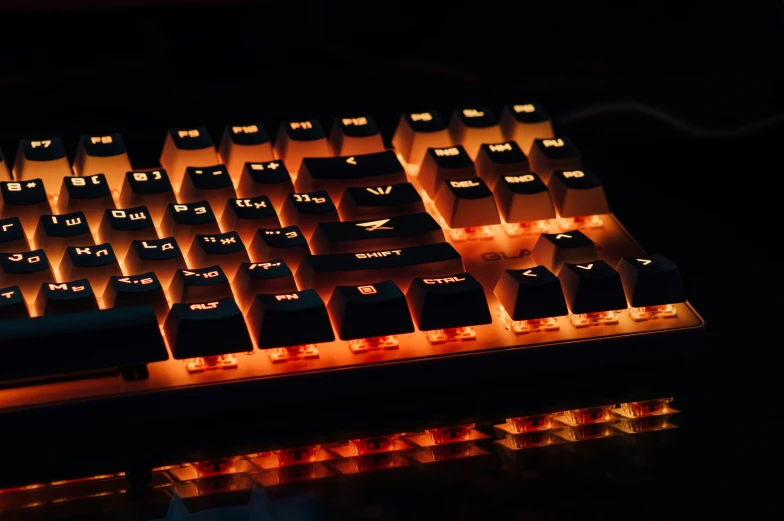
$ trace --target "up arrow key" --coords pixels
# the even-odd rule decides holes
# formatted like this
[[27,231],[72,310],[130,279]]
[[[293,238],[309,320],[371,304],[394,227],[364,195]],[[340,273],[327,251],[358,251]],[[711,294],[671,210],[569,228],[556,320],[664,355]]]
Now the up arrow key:
[[532,274],[532,269],[528,269],[522,273],[522,275],[527,276],[533,277],[537,277],[537,275],[533,273]]
[[652,262],[652,261],[648,259],[644,259],[638,258],[637,261],[641,262],[643,266],[646,266]]
[[572,237],[571,235],[565,234],[559,234],[554,238],[559,239],[563,238],[567,238],[571,239]]
[[586,266],[582,265],[577,265],[577,267],[583,269],[588,270],[592,269],[593,265],[593,263],[591,263]]
[[357,163],[353,155],[346,160],[346,161],[348,164],[357,165]]

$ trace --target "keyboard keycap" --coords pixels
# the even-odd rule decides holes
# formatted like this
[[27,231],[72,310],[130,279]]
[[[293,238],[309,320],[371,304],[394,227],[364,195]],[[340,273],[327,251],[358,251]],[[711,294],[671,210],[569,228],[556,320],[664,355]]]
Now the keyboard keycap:
[[425,111],[427,112],[407,113],[402,115],[393,138],[392,143],[397,153],[401,154],[406,163],[417,166],[421,165],[428,148],[449,148],[453,143],[449,131],[441,117],[436,111]]
[[556,170],[550,180],[549,189],[556,210],[561,217],[578,217],[610,213],[601,180],[591,171],[587,169],[582,170],[564,171]]
[[332,155],[332,151],[322,127],[318,120],[314,120],[288,121],[282,121],[275,143],[275,156],[284,161],[292,172],[298,172],[303,157],[328,157]]
[[471,179],[445,181],[435,200],[435,206],[450,228],[460,228],[486,226],[500,224],[500,220],[493,195],[482,179],[476,177]]
[[415,331],[404,293],[390,280],[358,286],[340,286],[336,287],[328,303],[328,310],[340,340],[349,340],[410,333]]
[[455,147],[428,149],[417,178],[422,188],[434,199],[445,181],[470,179],[476,177],[476,170],[473,162],[461,145]]
[[537,172],[545,183],[549,183],[551,177],[554,171],[559,170],[576,170],[582,168],[582,157],[580,152],[568,137],[563,138],[535,139],[529,153],[529,160],[532,171]]
[[213,141],[206,127],[200,126],[193,128],[173,128],[168,131],[160,159],[161,166],[167,171],[172,183],[177,184],[181,183],[187,167],[206,167],[217,164],[218,160]]
[[233,298],[229,280],[222,269],[218,265],[205,268],[183,269],[178,269],[168,289],[169,298],[175,303],[194,303]]
[[619,273],[605,262],[601,260],[595,260],[588,263],[575,264],[569,263],[564,264],[558,275],[562,285],[567,304],[571,312],[575,314],[581,314],[626,309],[627,303]]
[[151,271],[143,274],[128,276],[112,276],[104,292],[102,300],[105,308],[125,308],[137,306],[149,306],[153,309],[159,323],[163,324],[169,311],[169,307],[164,290],[156,274]]
[[212,235],[197,234],[188,252],[189,262],[192,267],[199,268],[207,266],[220,265],[229,277],[233,277],[241,262],[249,262],[250,259],[242,239],[237,232],[230,231],[225,233]]
[[176,270],[188,268],[183,255],[175,238],[169,237],[150,241],[133,240],[124,261],[124,268],[127,273],[142,273],[151,271],[155,272],[163,288],[168,288]]
[[536,243],[531,254],[533,259],[538,263],[545,266],[557,275],[564,263],[573,263],[590,262],[597,258],[596,247],[593,241],[578,230],[572,230],[559,233],[542,233]]
[[233,179],[239,179],[246,162],[265,162],[274,160],[272,144],[263,126],[258,122],[239,125],[225,125],[219,149],[220,160],[227,168]]
[[23,228],[20,220],[16,217],[9,217],[11,218],[0,219],[0,253],[9,253],[19,251],[25,251],[29,250],[29,246],[26,234]]
[[8,381],[47,377],[107,369],[134,367],[169,359],[154,313],[150,307],[142,307],[112,309],[0,322],[0,349],[4,362],[0,367],[0,381]]
[[467,273],[461,272],[441,277],[415,278],[407,291],[406,296],[411,313],[418,328],[422,331],[463,327],[492,323],[492,319],[482,286],[474,277]]
[[361,154],[368,154],[385,150],[382,136],[372,117],[368,115],[353,117],[335,118],[329,137],[330,145],[335,156],[347,156]]
[[0,151],[0,180],[7,181],[11,179],[10,172],[6,163],[1,148]]
[[247,317],[250,331],[260,349],[314,344],[333,341],[335,337],[325,305],[320,296],[312,288],[300,291],[281,294],[261,294],[256,296],[250,306]]
[[35,311],[37,316],[47,316],[72,313],[95,311],[99,309],[98,302],[90,283],[87,279],[82,278],[71,282],[56,283],[52,282],[42,284],[38,295],[35,301]]
[[149,210],[156,225],[161,222],[167,206],[177,202],[170,180],[166,171],[162,169],[156,169],[147,171],[127,172],[120,194],[120,208],[131,208],[145,205]]
[[94,244],[93,238],[89,224],[83,212],[79,211],[73,213],[61,215],[41,215],[33,240],[36,247],[45,249],[53,267],[58,267],[67,247],[76,245],[85,246]]
[[9,320],[22,319],[30,317],[23,293],[18,286],[12,286],[10,287],[0,288],[0,322]]
[[563,316],[568,313],[560,281],[553,273],[543,266],[536,266],[531,268],[505,270],[495,288],[494,293],[513,321],[538,319],[545,318]]
[[265,262],[277,258],[283,259],[292,269],[296,270],[303,258],[310,253],[308,243],[300,230],[296,225],[277,229],[258,229],[254,237],[249,250],[251,258],[254,262]]
[[204,200],[186,204],[169,204],[159,227],[161,235],[175,237],[179,244],[189,247],[197,234],[219,234],[220,230],[210,204]]
[[504,175],[518,175],[530,171],[528,159],[516,142],[512,141],[491,144],[486,143],[481,145],[475,161],[477,173],[483,179],[490,189],[494,188],[499,178]]
[[368,221],[322,222],[317,226],[310,243],[313,254],[342,253],[423,245],[444,242],[445,238],[441,227],[428,213],[419,213]]
[[280,208],[286,195],[295,191],[288,169],[282,161],[271,161],[264,163],[246,163],[241,176],[237,190],[238,196],[242,198],[250,198],[264,195],[268,197],[276,208]]
[[553,131],[549,116],[541,106],[535,103],[507,105],[502,112],[501,125],[505,139],[516,141],[523,151],[527,152],[531,149],[534,139],[547,139],[555,137]]
[[425,212],[425,208],[421,197],[414,186],[410,182],[396,184],[361,187],[352,187],[346,188],[338,206],[339,213],[342,220],[352,220],[379,217],[387,217]]
[[42,249],[30,251],[0,254],[0,286],[18,286],[28,302],[32,302],[36,297],[41,285],[46,282],[56,281],[53,271],[46,254]]
[[552,219],[556,216],[550,195],[547,186],[537,174],[531,172],[518,175],[503,175],[494,188],[494,193],[501,217],[508,223],[518,223]]
[[0,218],[18,217],[26,231],[30,235],[34,234],[40,215],[52,213],[45,187],[41,179],[31,179],[24,182],[0,182]]
[[266,195],[247,198],[230,198],[226,203],[220,222],[223,230],[235,230],[246,244],[250,244],[257,228],[275,228],[281,225],[272,203]]
[[81,135],[73,166],[74,171],[77,176],[86,177],[99,173],[103,174],[112,189],[121,189],[126,173],[132,169],[122,137],[117,133],[106,135]]
[[300,167],[296,184],[297,192],[309,192],[317,190],[327,190],[334,201],[339,201],[346,187],[363,187],[372,185],[401,183],[407,180],[404,168],[392,150],[362,155],[322,158],[304,158]]
[[89,177],[67,177],[63,179],[57,205],[58,213],[62,214],[78,212],[83,212],[88,221],[96,229],[100,224],[105,210],[116,208],[107,181],[103,174],[96,174]]
[[144,206],[121,210],[105,210],[98,232],[98,241],[102,243],[111,243],[119,261],[124,259],[133,240],[155,240],[159,238],[150,211]]
[[293,293],[298,291],[292,272],[283,259],[274,259],[267,262],[257,263],[242,263],[232,281],[237,301],[244,313],[247,311],[256,294],[268,294]]
[[462,145],[471,158],[475,158],[481,145],[485,143],[497,143],[504,140],[498,120],[488,106],[479,106],[459,109],[455,110],[452,116],[449,129],[454,143]]
[[321,190],[307,193],[294,193],[286,195],[280,214],[281,222],[287,226],[297,225],[308,240],[311,236],[317,224],[326,221],[339,221],[337,210],[330,196],[326,191]]
[[63,144],[58,136],[44,139],[22,139],[19,145],[13,170],[15,181],[25,181],[39,179],[51,187],[59,187],[63,178],[73,175]]
[[96,294],[101,297],[109,281],[110,277],[123,275],[118,261],[110,244],[106,243],[94,246],[70,246],[66,248],[66,252],[58,269],[61,280],[71,280],[79,278],[89,279]]
[[164,330],[174,359],[184,359],[253,351],[253,346],[241,312],[233,299],[228,298],[200,303],[179,303],[173,304],[164,326]]
[[629,306],[636,307],[658,306],[686,302],[686,297],[678,267],[661,254],[655,254],[636,257],[623,257],[617,267]]
[[188,167],[178,196],[179,202],[184,203],[206,200],[216,212],[216,216],[219,220],[227,199],[236,196],[232,180],[225,166],[221,165],[206,167]]
[[327,298],[337,285],[360,285],[388,279],[392,280],[402,289],[406,289],[414,277],[440,276],[446,274],[464,271],[462,259],[459,253],[447,242],[428,245],[368,252],[316,255],[306,255],[295,275],[298,287],[311,287]]

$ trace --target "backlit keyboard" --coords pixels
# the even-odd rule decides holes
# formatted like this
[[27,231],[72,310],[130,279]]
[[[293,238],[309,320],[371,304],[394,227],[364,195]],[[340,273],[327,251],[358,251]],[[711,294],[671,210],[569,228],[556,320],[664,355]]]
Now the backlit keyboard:
[[570,356],[646,356],[636,345],[669,346],[673,334],[701,329],[704,321],[686,300],[678,268],[661,253],[645,253],[611,213],[599,173],[584,164],[577,144],[554,131],[545,110],[535,104],[512,104],[496,115],[487,107],[462,107],[446,118],[433,111],[403,114],[389,143],[369,114],[338,117],[328,126],[314,119],[282,121],[274,141],[258,121],[227,125],[215,141],[206,127],[176,127],[165,132],[159,165],[132,165],[120,133],[81,136],[72,163],[59,136],[21,139],[13,161],[0,154],[0,415],[72,404],[87,406],[111,399],[156,405],[158,399],[238,395],[262,397],[267,390],[282,401],[297,384],[327,394],[354,380],[392,389],[417,362],[444,381],[464,376],[482,358],[536,372],[542,357],[527,359],[526,353],[554,353],[550,365],[566,363]]

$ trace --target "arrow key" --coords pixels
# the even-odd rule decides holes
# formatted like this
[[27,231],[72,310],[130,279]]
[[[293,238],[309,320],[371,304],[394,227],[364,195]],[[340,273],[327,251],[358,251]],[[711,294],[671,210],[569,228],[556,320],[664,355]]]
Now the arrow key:
[[[508,318],[512,323],[510,329],[514,329],[516,333],[530,332],[526,328],[541,326],[535,320],[567,315],[568,311],[559,279],[549,270],[543,266],[537,266],[532,268],[518,269],[509,269],[504,272],[495,288],[494,292]],[[541,323],[542,329],[558,329],[557,319],[548,327]],[[519,321],[531,322],[531,324],[514,324]]]
[[536,243],[532,251],[532,258],[538,263],[545,266],[553,272],[558,273],[564,263],[589,262],[597,258],[596,247],[592,240],[578,230],[571,230],[556,234],[542,233]]
[[573,324],[578,327],[590,325],[617,323],[617,317],[616,310],[626,309],[627,305],[623,287],[619,273],[605,262],[601,260],[594,260],[587,263],[565,263],[557,276],[561,282],[568,307],[573,315],[572,320]]
[[677,266],[660,254],[655,254],[650,256],[640,257],[623,257],[619,263],[617,269],[620,274],[627,300],[631,307],[630,314],[634,320],[645,320],[651,318],[675,317],[677,313],[674,304],[686,301],[680,274]]

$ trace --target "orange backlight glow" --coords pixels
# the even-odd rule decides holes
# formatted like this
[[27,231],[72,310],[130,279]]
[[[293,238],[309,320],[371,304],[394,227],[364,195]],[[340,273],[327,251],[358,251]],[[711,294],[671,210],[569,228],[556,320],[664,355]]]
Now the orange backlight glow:
[[319,358],[319,351],[315,344],[294,346],[279,348],[267,349],[268,355],[270,359],[273,363],[280,363],[294,360]]
[[613,310],[608,311],[578,314],[570,314],[569,317],[572,324],[577,328],[593,326],[618,324],[619,317],[623,310],[613,311]]
[[466,341],[475,340],[476,338],[476,332],[474,327],[468,326],[467,327],[451,328],[426,331],[427,340],[432,344],[440,344],[448,342]]
[[455,228],[448,228],[450,234],[450,238],[454,241],[488,240],[492,239],[494,237],[493,226],[476,226],[478,227]]
[[629,316],[635,321],[642,321],[663,318],[673,318],[677,317],[677,310],[674,304],[669,304],[665,305],[640,307],[629,307]]
[[506,234],[511,237],[514,237],[526,235],[538,235],[542,233],[546,233],[550,228],[551,224],[551,220],[539,220],[535,221],[514,223],[504,223],[503,228]]
[[560,227],[564,230],[583,229],[599,228],[603,227],[603,221],[599,215],[589,215],[591,216],[573,217],[559,217],[558,219]]
[[501,321],[507,329],[517,334],[524,334],[543,331],[558,331],[560,327],[557,317],[552,317],[536,319],[513,321],[503,306],[500,306],[498,315]]
[[357,353],[363,353],[369,351],[391,349],[395,349],[399,348],[399,343],[397,335],[384,336],[351,340],[348,343],[352,352]]
[[215,356],[192,358],[185,361],[187,371],[190,373],[196,373],[215,370],[226,369],[233,369],[238,367],[238,364],[236,354],[225,354]]

